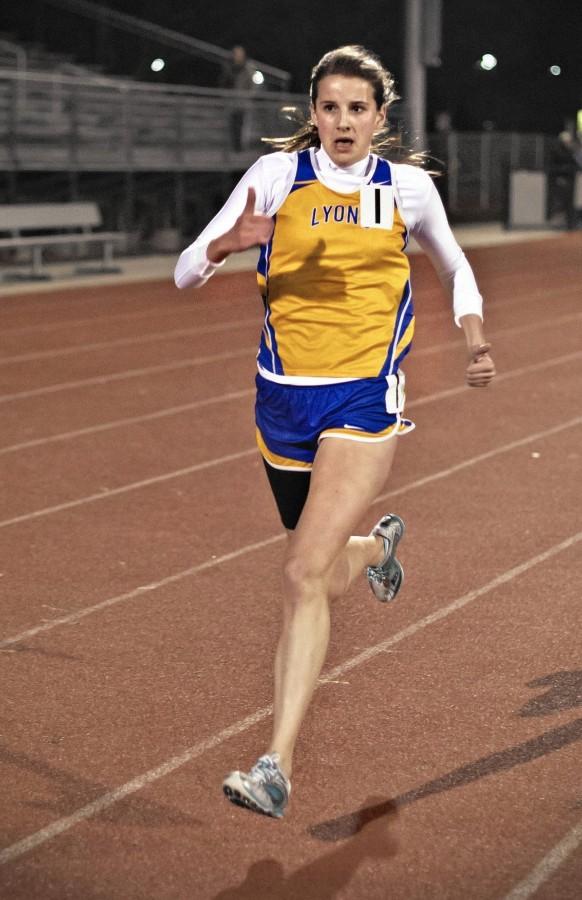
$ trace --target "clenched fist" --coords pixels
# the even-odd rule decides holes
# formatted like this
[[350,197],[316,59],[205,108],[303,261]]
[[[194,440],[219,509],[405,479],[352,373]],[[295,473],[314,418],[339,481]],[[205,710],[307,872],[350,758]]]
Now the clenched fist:
[[466,380],[468,385],[472,387],[484,387],[488,385],[496,374],[495,366],[489,352],[492,344],[486,343],[470,347],[470,360],[466,372]]

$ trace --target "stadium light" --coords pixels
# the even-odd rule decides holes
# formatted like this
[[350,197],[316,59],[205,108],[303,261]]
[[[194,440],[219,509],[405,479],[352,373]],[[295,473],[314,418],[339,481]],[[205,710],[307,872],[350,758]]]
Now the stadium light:
[[486,71],[490,71],[494,69],[497,65],[497,58],[493,54],[489,53],[484,53],[479,62],[479,66],[482,70]]
[[550,74],[554,76],[559,76],[561,73],[561,67],[558,65],[551,65],[549,69]]

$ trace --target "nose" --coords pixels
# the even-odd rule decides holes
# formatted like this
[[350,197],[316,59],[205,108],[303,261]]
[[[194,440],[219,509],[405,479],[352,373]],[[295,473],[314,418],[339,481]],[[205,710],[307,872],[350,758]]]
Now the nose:
[[350,128],[349,113],[347,109],[340,109],[339,119],[338,126],[341,130],[345,130]]

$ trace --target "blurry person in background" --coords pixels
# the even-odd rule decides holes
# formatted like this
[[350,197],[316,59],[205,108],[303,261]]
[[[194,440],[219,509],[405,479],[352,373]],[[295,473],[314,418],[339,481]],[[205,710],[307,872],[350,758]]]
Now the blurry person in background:
[[566,227],[571,230],[576,227],[575,193],[576,173],[581,170],[582,158],[582,149],[569,130],[561,131],[550,152],[548,172],[548,219],[552,220],[556,216],[565,216]]
[[[224,63],[219,78],[219,87],[239,92],[251,92],[255,86],[253,80],[254,69],[248,60],[245,48],[240,45],[235,45],[231,52],[231,58]],[[247,102],[243,96],[234,97],[229,115],[229,127],[232,151],[239,152],[244,149],[246,144],[245,135],[245,123],[247,108]]]

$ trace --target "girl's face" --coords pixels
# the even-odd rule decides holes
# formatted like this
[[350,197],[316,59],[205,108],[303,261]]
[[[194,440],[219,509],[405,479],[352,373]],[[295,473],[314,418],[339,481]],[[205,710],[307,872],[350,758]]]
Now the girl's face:
[[378,108],[374,97],[373,87],[366,79],[340,75],[327,75],[318,83],[318,93],[315,105],[311,107],[311,117],[318,130],[321,145],[335,164],[339,166],[349,166],[363,159],[368,155],[373,136],[384,124],[386,107]]

